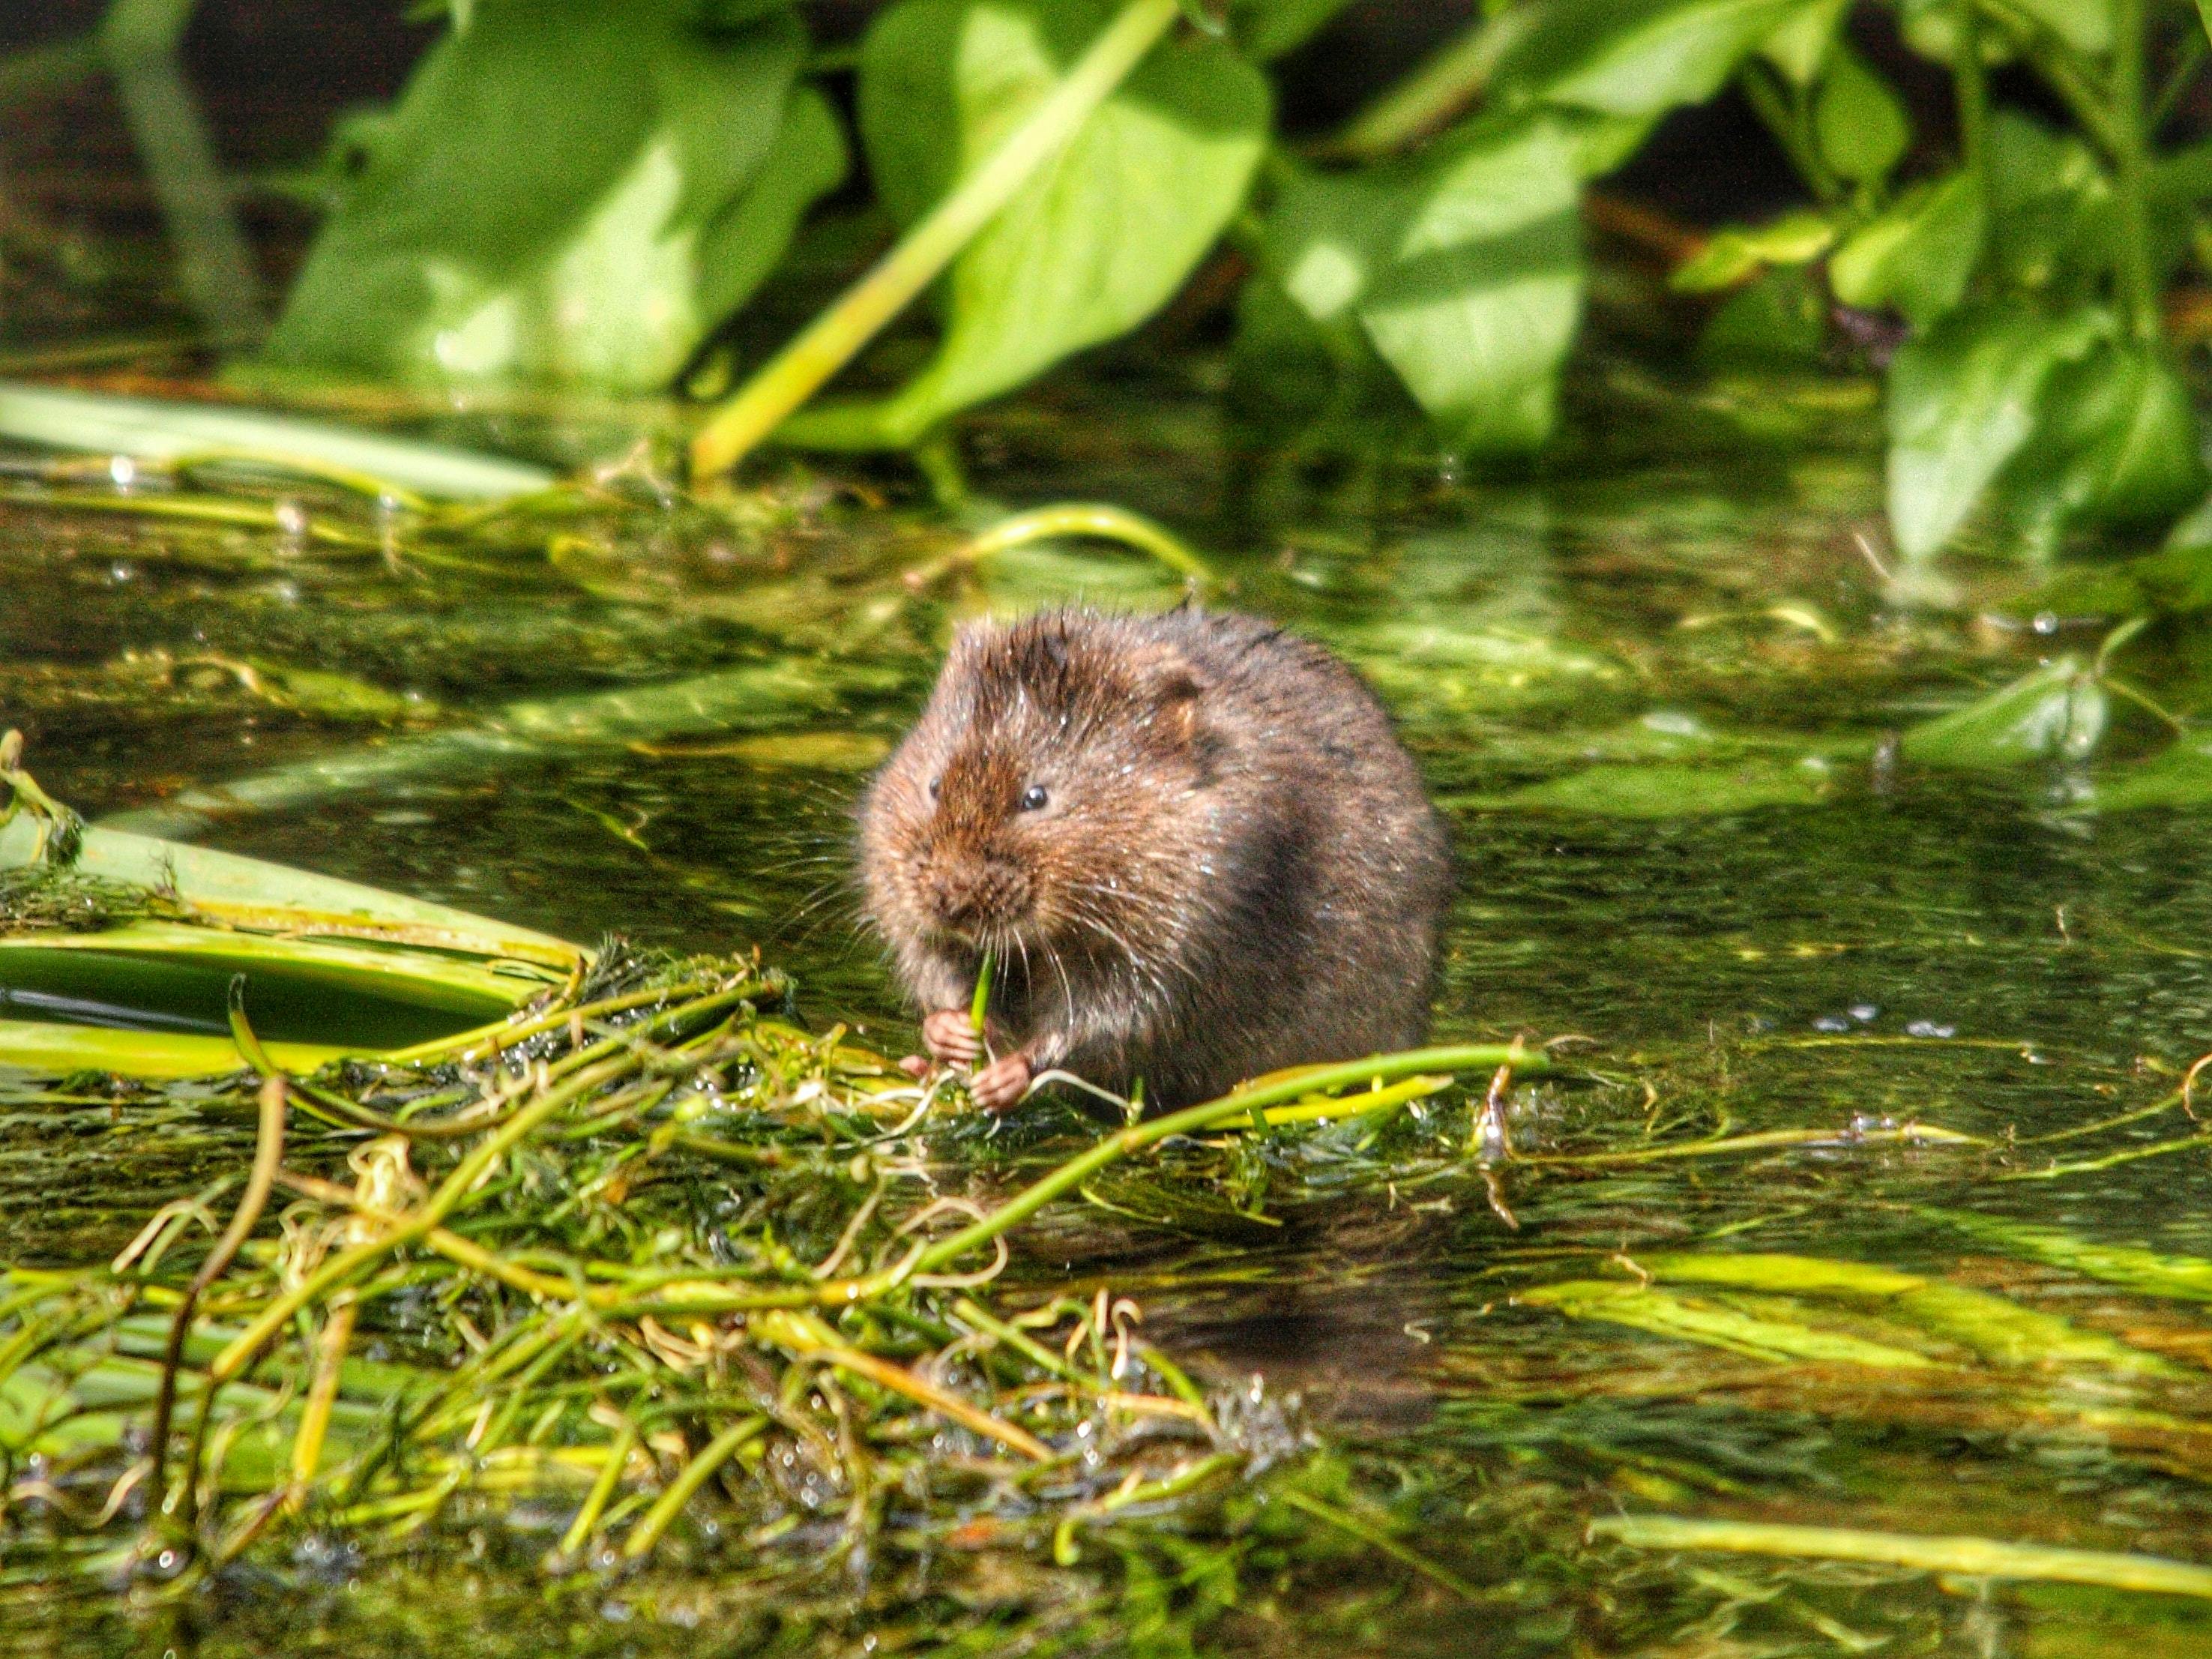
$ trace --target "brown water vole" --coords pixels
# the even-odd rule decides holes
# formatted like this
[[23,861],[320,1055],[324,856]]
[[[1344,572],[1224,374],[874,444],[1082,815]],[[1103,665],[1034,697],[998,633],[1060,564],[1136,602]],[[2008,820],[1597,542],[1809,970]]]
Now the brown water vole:
[[996,952],[991,1009],[995,1059],[970,1080],[974,1099],[995,1110],[1019,1100],[1035,1075],[1056,1066],[1121,1094],[1141,1077],[1150,1104],[1169,1108],[1215,1097],[1244,1079],[1280,1067],[1414,1045],[1422,1039],[1451,872],[1445,833],[1383,711],[1358,678],[1323,649],[1254,617],[1185,609],[1143,617],[1070,609],[961,631],[920,720],[872,783],[860,812],[860,859],[867,912],[891,948],[899,976],[924,1013],[924,1042],[937,1060],[965,1064],[980,1057],[968,1012],[983,951]]

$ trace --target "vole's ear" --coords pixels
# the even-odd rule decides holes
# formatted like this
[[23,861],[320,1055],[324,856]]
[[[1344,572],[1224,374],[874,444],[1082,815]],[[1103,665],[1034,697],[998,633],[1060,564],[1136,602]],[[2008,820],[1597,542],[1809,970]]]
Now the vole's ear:
[[1196,742],[1203,731],[1202,697],[1211,682],[1203,670],[1179,655],[1164,654],[1143,667],[1139,680],[1142,696],[1154,708],[1153,727],[1179,744]]

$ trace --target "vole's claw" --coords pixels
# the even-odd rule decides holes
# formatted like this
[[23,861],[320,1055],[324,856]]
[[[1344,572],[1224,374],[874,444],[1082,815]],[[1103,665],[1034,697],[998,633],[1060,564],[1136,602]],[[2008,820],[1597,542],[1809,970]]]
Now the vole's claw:
[[969,1064],[981,1054],[981,1040],[975,1030],[968,1009],[942,1009],[930,1012],[921,1023],[924,1044],[933,1059],[946,1064]]
[[1018,1103],[1027,1091],[1033,1075],[1028,1057],[1016,1052],[1001,1057],[980,1071],[969,1080],[969,1091],[976,1106],[993,1112],[1003,1111]]
[[919,1079],[925,1078],[932,1068],[932,1061],[922,1055],[909,1055],[897,1061],[898,1069],[910,1077]]

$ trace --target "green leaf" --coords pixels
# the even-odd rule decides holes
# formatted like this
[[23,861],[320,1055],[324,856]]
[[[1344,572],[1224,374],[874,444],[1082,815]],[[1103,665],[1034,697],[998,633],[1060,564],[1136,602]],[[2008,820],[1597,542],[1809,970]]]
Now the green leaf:
[[2105,730],[2108,712],[2106,693],[2076,657],[2067,654],[1962,708],[1907,730],[1901,737],[1901,753],[1917,763],[1951,769],[1996,769],[2053,758],[2080,759],[2093,750]]
[[[1018,386],[1066,356],[1127,331],[1172,296],[1240,205],[1267,141],[1272,107],[1265,78],[1224,45],[1203,41],[1153,52],[959,257],[943,300],[947,328],[937,357],[911,384],[867,416],[891,441],[908,441],[952,412]],[[860,125],[881,199],[902,222],[917,218],[1047,94],[1110,16],[1095,0],[905,0],[877,20],[861,48]]]
[[1835,227],[1826,217],[1809,210],[1798,210],[1758,227],[1729,227],[1717,232],[1697,254],[1677,268],[1671,279],[1675,290],[1692,293],[1708,292],[1735,286],[1764,265],[1802,265],[1826,252],[1835,239]]
[[[88,1068],[143,1076],[178,1076],[237,1070],[241,1061],[227,1030],[227,991],[234,974],[246,975],[250,1015],[281,1064],[310,1069],[337,1054],[381,1051],[498,1019],[569,972],[584,952],[566,942],[428,902],[254,860],[97,827],[86,830],[71,874],[157,893],[185,916],[126,918],[96,932],[46,931],[0,938],[0,980],[12,1005],[0,1023],[0,1064],[52,1074]],[[38,827],[24,814],[0,830],[0,870],[21,870],[33,860]]]
[[1501,91],[1622,116],[1650,117],[1682,104],[1701,102],[1715,94],[1747,55],[1807,5],[1805,0],[1550,0],[1499,64],[1495,83]]
[[273,360],[434,382],[524,378],[635,390],[664,386],[774,264],[805,205],[842,175],[842,143],[818,100],[790,96],[805,46],[799,23],[781,7],[740,30],[709,33],[697,24],[693,0],[646,0],[613,9],[584,0],[531,0],[487,9],[467,32],[442,40],[424,59],[315,242],[267,350]]
[[1903,157],[1912,137],[1909,118],[1899,97],[1886,80],[1848,46],[1839,43],[1830,55],[1827,70],[1814,95],[1812,115],[1814,137],[1822,157],[1840,178],[1854,182],[1885,178]]
[[2100,811],[2122,811],[2160,808],[2198,808],[2212,802],[2212,742],[2194,735],[2178,741],[2156,755],[2100,779],[2093,799]]
[[1888,507],[1895,543],[1908,560],[1923,559],[1941,549],[1959,529],[1996,476],[2034,433],[2044,388],[2060,364],[2078,359],[2112,331],[2112,318],[2100,308],[2086,307],[2054,319],[2022,307],[1998,305],[1957,313],[1930,333],[1900,348],[1890,368],[1888,391]]
[[1960,171],[1942,180],[1923,184],[1903,194],[1893,207],[1856,232],[1839,247],[1830,264],[1831,283],[1838,297],[1849,305],[1872,309],[1894,307],[1920,329],[1930,325],[1960,304],[1982,249],[1985,228],[1982,194],[1971,175]]
[[1849,8],[1850,0],[1813,0],[1790,16],[1760,46],[1759,52],[1796,85],[1808,88],[1819,78],[1834,42],[1841,20]]
[[1340,177],[1297,176],[1283,187],[1269,230],[1271,260],[1292,298],[1319,324],[1352,316],[1454,446],[1467,450],[1525,450],[1547,438],[1554,419],[1559,372],[1579,319],[1583,288],[1577,182],[1570,147],[1549,119],[1464,132],[1415,161]]
[[2041,418],[2033,438],[2001,477],[1998,487],[2041,546],[2050,547],[2066,526],[2085,517],[2108,523],[2163,523],[2203,495],[2208,480],[2200,450],[2198,420],[2187,387],[2161,350],[2129,342],[2114,342],[2056,370],[2043,397]]
[[[1990,126],[1988,161],[1992,221],[1988,248],[1996,268],[2006,279],[2021,287],[2041,288],[2109,263],[2110,231],[2100,229],[2096,221],[2109,215],[2112,192],[2109,176],[2087,144],[2072,134],[2058,134],[2016,111],[2002,108],[1993,114]],[[2187,204],[2174,204],[2179,217],[2188,217]]]

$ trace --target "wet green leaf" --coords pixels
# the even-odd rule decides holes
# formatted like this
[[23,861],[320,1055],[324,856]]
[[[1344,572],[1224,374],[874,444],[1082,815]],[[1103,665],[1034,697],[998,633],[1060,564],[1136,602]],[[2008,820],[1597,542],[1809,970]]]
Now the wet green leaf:
[[580,0],[491,7],[470,29],[434,47],[373,143],[315,243],[267,349],[272,359],[431,381],[520,377],[633,389],[663,386],[773,264],[805,205],[842,175],[842,143],[817,97],[791,95],[805,44],[795,18],[778,9],[739,30],[708,33],[687,0],[657,0],[613,10]]
[[1990,304],[1957,313],[1924,337],[1911,342],[1896,354],[1889,377],[1888,506],[1897,546],[1908,559],[1923,559],[1941,549],[1960,526],[1999,471],[2027,442],[2033,432],[2044,390],[2060,365],[2082,357],[2113,329],[2110,313],[2087,307],[2054,319],[2022,307]]
[[1846,304],[1866,308],[1894,308],[1922,329],[1932,325],[1960,304],[1983,247],[1985,225],[1981,191],[1972,177],[1962,172],[1908,190],[1890,209],[1856,232],[1838,248],[1829,266],[1835,295]]
[[2077,658],[2067,654],[1959,709],[1911,728],[1901,736],[1901,749],[1906,758],[1925,765],[1966,769],[2008,767],[2037,760],[2080,758],[2092,751],[2103,733],[2108,715],[2106,695]]
[[[1201,42],[1152,53],[958,258],[945,295],[945,337],[933,364],[884,406],[838,412],[849,426],[872,425],[892,441],[909,441],[949,414],[1017,386],[1066,356],[1130,330],[1170,299],[1240,205],[1267,137],[1271,96],[1261,76],[1223,44]],[[1050,91],[1111,15],[1093,0],[906,0],[876,20],[862,47],[860,123],[884,204],[903,223],[921,216]]]
[[1695,293],[1712,291],[1736,285],[1764,265],[1800,265],[1816,258],[1833,244],[1836,234],[1834,224],[1823,215],[1808,210],[1793,211],[1761,226],[1726,228],[1716,233],[1696,255],[1675,269],[1670,284],[1679,291]]
[[1302,173],[1284,187],[1269,228],[1271,259],[1290,295],[1320,325],[1353,318],[1453,445],[1474,451],[1531,448],[1548,436],[1554,419],[1559,370],[1579,320],[1583,288],[1576,173],[1568,147],[1554,123],[1540,119],[1473,131],[1434,147],[1416,161],[1336,178]]
[[1807,6],[1804,0],[1550,0],[1499,65],[1495,82],[1501,89],[1621,116],[1650,117],[1681,104],[1700,102],[1717,93],[1742,58]]
[[1854,182],[1884,178],[1903,157],[1912,137],[1910,122],[1902,103],[1888,82],[1849,46],[1838,44],[1828,57],[1826,71],[1814,97],[1813,132],[1823,159],[1839,177]]

